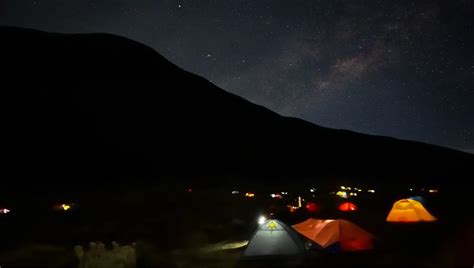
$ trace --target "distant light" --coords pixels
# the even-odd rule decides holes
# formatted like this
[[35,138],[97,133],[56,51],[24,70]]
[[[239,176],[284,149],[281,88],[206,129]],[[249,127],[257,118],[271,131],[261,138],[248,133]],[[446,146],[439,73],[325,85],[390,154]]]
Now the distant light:
[[291,213],[294,213],[298,208],[299,210],[299,207],[290,205],[287,205],[287,207]]
[[306,205],[306,209],[310,212],[316,212],[318,209],[318,205],[316,203],[312,202],[308,202]]
[[258,221],[257,221],[259,225],[261,225],[265,223],[266,219],[266,217],[262,216],[261,215],[258,219]]
[[430,188],[429,193],[438,193],[438,190],[436,189],[431,189]]
[[256,195],[254,193],[248,192],[244,195],[247,197],[252,198]]
[[302,206],[302,200],[301,196],[298,196],[298,207],[301,208]]
[[188,188],[187,191],[188,193],[189,191],[189,193],[193,191],[192,188]]
[[313,193],[317,191],[316,190],[315,188],[311,188],[310,191],[311,192]]
[[277,193],[278,194],[273,194],[269,195],[273,198],[276,198],[281,199],[282,197],[282,195],[281,195]]
[[346,190],[351,190],[351,187],[346,187]]
[[339,191],[335,194],[338,196],[342,198],[347,198],[348,197],[347,192],[343,191]]
[[369,189],[368,192],[371,193],[375,193],[375,190],[371,189]]
[[410,191],[413,191],[412,187],[411,189],[410,187]]
[[241,193],[240,192],[235,190],[233,191],[232,192],[233,195]]
[[347,188],[344,186],[340,186],[341,189],[344,190]]
[[6,214],[10,213],[10,210],[6,208],[2,208],[4,209],[0,209],[0,214]]
[[67,211],[71,209],[71,206],[67,204],[62,204],[61,206],[62,210]]
[[281,192],[282,195],[287,195],[289,193],[287,192]]
[[358,192],[362,192],[362,189],[358,189]]

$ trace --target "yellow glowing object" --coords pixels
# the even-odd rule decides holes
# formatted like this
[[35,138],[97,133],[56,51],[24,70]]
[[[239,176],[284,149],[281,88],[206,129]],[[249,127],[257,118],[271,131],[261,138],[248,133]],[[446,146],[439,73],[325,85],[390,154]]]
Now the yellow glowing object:
[[347,192],[343,191],[339,191],[335,194],[338,196],[342,198],[347,198],[348,197]]
[[389,214],[386,219],[387,222],[414,222],[427,221],[429,222],[438,220],[428,212],[421,203],[415,200],[409,199],[403,199],[394,203],[394,204]]
[[375,190],[371,189],[367,191],[370,193],[375,193]]
[[299,210],[299,207],[290,205],[287,205],[287,207],[291,213],[294,213],[298,208]]
[[62,204],[61,207],[64,211],[67,211],[71,209],[71,206],[67,204]]
[[430,188],[429,193],[436,193],[439,191],[436,189],[431,189]]
[[344,186],[339,187],[342,189],[340,190],[345,190],[347,188]]
[[247,197],[252,198],[256,195],[254,193],[248,192],[244,195]]
[[276,223],[273,221],[271,221],[267,226],[268,229],[271,230],[275,230],[277,227]]

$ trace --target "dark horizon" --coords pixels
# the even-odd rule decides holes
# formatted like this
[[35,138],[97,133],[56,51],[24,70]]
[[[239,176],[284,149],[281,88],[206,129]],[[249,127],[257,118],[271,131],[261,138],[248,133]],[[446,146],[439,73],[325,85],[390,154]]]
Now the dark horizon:
[[430,2],[404,2],[394,1],[372,2],[329,2],[303,1],[298,4],[274,1],[216,3],[209,1],[190,2],[184,1],[141,2],[123,1],[112,4],[105,1],[70,1],[66,4],[36,1],[16,1],[0,0],[0,25],[10,25],[59,32],[106,32],[128,37],[151,46],[180,67],[203,76],[222,88],[286,116],[301,118],[322,126],[424,142],[474,153],[474,80],[473,55],[471,51],[474,41],[472,33],[474,12],[473,3],[468,1]]

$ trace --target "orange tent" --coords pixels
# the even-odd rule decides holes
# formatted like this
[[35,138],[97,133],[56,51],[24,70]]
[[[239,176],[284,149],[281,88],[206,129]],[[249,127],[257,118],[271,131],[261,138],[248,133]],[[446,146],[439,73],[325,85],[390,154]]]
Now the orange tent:
[[433,221],[438,220],[430,214],[424,207],[421,203],[415,200],[409,199],[403,199],[394,203],[394,204],[386,220],[388,222],[410,222]]
[[348,212],[349,211],[355,211],[357,210],[357,206],[354,204],[350,202],[347,202],[340,204],[338,208],[339,208],[340,211]]
[[345,220],[324,220],[311,218],[303,222],[292,226],[297,232],[320,245],[321,247],[326,248],[336,243],[340,243],[342,251],[350,251],[367,250],[373,248],[373,235],[354,224]]

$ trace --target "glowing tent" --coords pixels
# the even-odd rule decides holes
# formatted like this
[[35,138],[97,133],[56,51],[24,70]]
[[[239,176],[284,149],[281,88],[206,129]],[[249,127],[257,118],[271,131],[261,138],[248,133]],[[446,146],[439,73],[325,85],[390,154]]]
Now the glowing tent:
[[248,245],[242,256],[242,259],[252,259],[278,257],[276,258],[285,257],[289,257],[293,258],[304,255],[305,249],[304,244],[295,231],[278,220],[270,219],[261,224],[250,240]]
[[421,203],[415,200],[409,199],[403,199],[394,203],[394,204],[386,220],[388,222],[411,222],[432,221],[436,221],[436,218],[431,215],[424,207]]
[[356,211],[357,210],[357,206],[354,204],[350,202],[346,202],[341,204],[340,204],[338,208],[341,211],[348,212],[352,211]]
[[324,220],[311,218],[303,222],[292,226],[297,232],[318,244],[323,248],[327,248],[338,243],[342,251],[350,251],[367,250],[373,248],[373,235],[354,224],[345,220]]
[[306,208],[308,212],[317,212],[319,210],[319,206],[315,203],[313,202],[309,202],[306,204]]

